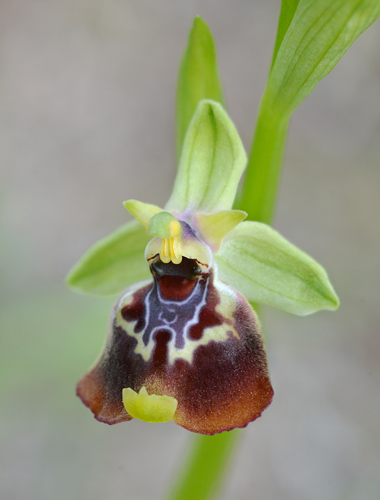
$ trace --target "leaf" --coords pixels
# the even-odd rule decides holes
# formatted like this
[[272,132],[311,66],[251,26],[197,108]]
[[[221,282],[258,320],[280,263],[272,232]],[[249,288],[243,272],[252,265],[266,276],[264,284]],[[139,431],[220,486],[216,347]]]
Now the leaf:
[[297,7],[300,0],[282,0],[281,5],[281,9],[278,23],[276,39],[275,45],[273,53],[272,62],[271,66],[272,68],[275,60],[280,46],[288,28],[292,20]]
[[198,211],[211,212],[219,210],[229,210],[232,206],[240,178],[246,164],[246,154],[236,129],[221,105],[215,101],[203,100],[199,104],[189,127],[185,140],[179,168],[172,195],[165,208],[167,210],[176,210],[180,212],[190,211],[194,212]]
[[323,77],[329,73],[352,44],[380,15],[380,0],[298,0],[283,0],[271,68],[266,89],[261,102],[256,129],[249,157],[245,180],[239,202],[235,207],[247,211],[249,219],[271,224],[274,212],[290,116],[294,110],[309,94]]
[[247,217],[247,213],[239,210],[223,210],[211,214],[199,213],[194,218],[196,225],[203,240],[209,245],[213,252],[217,252],[223,239],[226,235],[229,232]]
[[219,251],[215,256],[219,278],[238,290],[250,301],[266,304],[294,314],[303,315],[310,314],[322,309],[334,310],[338,308],[339,301],[324,269],[309,256],[293,245],[284,238],[271,227],[261,223],[247,221],[240,224],[227,235]]
[[204,20],[198,16],[195,17],[193,25],[189,35],[189,41],[181,62],[178,80],[177,95],[177,153],[179,158],[181,153],[184,139],[187,129],[200,100],[205,99],[212,99],[223,104],[223,95],[218,70],[216,51],[213,37],[210,30]]
[[127,287],[137,282],[149,279],[151,275],[144,256],[145,248],[150,239],[142,225],[136,221],[131,221],[97,243],[87,251],[72,269],[67,277],[66,282],[72,289],[87,294],[103,296],[121,293]]
[[[269,78],[263,102],[269,102],[285,113],[289,114],[307,97],[321,79],[329,73],[363,31],[367,29],[380,15],[380,1],[374,0],[300,0],[287,30],[278,49]],[[294,8],[294,2],[290,2],[287,7],[288,15],[282,13],[285,20],[291,18],[291,12]],[[280,39],[286,26],[286,21],[279,23],[280,33],[277,38]]]

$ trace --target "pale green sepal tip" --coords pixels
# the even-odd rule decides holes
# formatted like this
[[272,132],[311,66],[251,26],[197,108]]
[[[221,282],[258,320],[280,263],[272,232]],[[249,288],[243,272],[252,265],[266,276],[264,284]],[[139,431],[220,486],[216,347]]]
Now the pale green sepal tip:
[[136,221],[131,221],[96,243],[85,253],[68,274],[66,282],[69,287],[78,292],[96,296],[107,296],[121,293],[125,288],[138,282],[150,279],[151,275],[144,257],[145,248],[150,239],[142,225]]
[[129,213],[147,229],[150,221],[154,215],[159,214],[157,213],[163,212],[161,208],[155,205],[142,202],[133,199],[123,202],[123,206],[127,209]]
[[164,395],[149,395],[144,385],[137,394],[132,388],[124,388],[122,392],[123,403],[127,412],[133,417],[146,422],[155,423],[161,423],[171,421],[177,409],[178,402],[176,398]]
[[195,222],[204,241],[211,247],[214,252],[218,251],[223,238],[235,227],[247,217],[247,213],[240,210],[225,210],[223,211],[219,211],[211,214],[199,213],[194,216]]
[[220,104],[211,100],[201,100],[198,106],[188,129],[185,139],[178,172],[172,195],[165,208],[170,211],[175,210],[180,212],[193,211],[211,212],[231,209],[236,193],[240,179],[246,164],[246,155],[239,136],[234,125]]
[[239,291],[250,301],[269,305],[297,315],[305,315],[313,313],[319,310],[336,310],[339,306],[339,300],[332,286],[324,269],[309,256],[288,241],[272,228],[262,223],[248,221],[240,224],[227,235],[219,252],[214,256],[218,269],[219,279],[228,283]]

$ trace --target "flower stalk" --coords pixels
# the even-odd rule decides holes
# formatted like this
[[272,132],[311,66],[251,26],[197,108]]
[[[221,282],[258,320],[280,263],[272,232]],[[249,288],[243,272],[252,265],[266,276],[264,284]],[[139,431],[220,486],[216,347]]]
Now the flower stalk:
[[286,142],[289,121],[287,117],[277,113],[271,108],[262,103],[257,120],[256,130],[253,139],[243,186],[241,194],[235,207],[248,213],[248,219],[261,222],[268,224],[272,223],[276,206],[277,195],[280,182],[281,172]]
[[174,485],[173,489],[169,495],[168,500],[207,500],[215,496],[221,488],[221,478],[228,466],[241,434],[240,430],[235,430],[212,436],[195,435],[192,439],[192,447],[182,475]]

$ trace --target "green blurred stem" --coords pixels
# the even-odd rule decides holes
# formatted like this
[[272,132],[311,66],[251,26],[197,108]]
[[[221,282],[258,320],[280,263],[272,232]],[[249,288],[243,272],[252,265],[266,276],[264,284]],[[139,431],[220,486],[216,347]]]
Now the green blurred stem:
[[221,480],[228,464],[232,451],[236,444],[240,431],[234,430],[212,436],[198,435],[194,436],[190,456],[189,456],[182,476],[169,497],[169,500],[208,500],[212,498],[217,494],[220,487]]
[[263,100],[260,107],[256,129],[248,162],[246,174],[242,191],[237,208],[246,211],[250,220],[271,224],[274,214],[284,152],[285,147],[289,121],[288,115],[282,112],[274,112],[275,107],[268,104]]

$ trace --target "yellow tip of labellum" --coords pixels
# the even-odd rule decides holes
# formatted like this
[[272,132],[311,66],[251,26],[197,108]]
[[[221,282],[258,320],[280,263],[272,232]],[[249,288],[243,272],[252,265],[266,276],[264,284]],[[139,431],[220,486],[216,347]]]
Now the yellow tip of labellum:
[[173,397],[162,395],[148,394],[144,385],[137,394],[132,388],[124,388],[122,396],[123,398],[123,403],[128,413],[133,417],[146,422],[154,423],[167,422],[172,420],[177,408],[178,401]]

